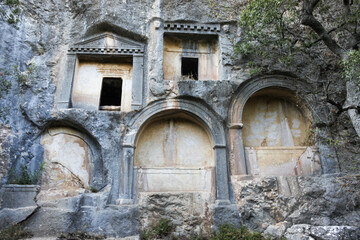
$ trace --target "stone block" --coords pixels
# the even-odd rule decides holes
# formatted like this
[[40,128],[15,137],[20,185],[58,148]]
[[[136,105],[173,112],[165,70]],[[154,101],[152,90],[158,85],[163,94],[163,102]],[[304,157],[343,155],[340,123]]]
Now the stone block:
[[341,239],[352,240],[356,240],[360,238],[360,228],[353,226],[315,226],[304,224],[297,224],[299,225],[294,225],[288,229],[285,234],[285,237],[288,239],[300,240],[311,239],[336,240]]
[[5,185],[3,186],[2,195],[2,200],[3,200],[1,208],[19,208],[31,206],[36,206],[35,199],[39,189],[39,185],[18,185],[13,184],[9,185]]
[[29,206],[31,207],[17,208],[16,209],[10,208],[5,208],[1,210],[0,211],[0,229],[4,229],[5,228],[19,223],[23,221],[37,210],[39,208],[36,206]]

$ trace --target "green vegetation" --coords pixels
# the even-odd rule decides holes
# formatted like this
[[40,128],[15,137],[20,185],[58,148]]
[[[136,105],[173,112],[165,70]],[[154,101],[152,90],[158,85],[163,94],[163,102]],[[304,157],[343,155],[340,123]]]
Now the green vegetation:
[[76,232],[74,233],[66,233],[59,235],[61,236],[56,239],[63,240],[69,240],[67,239],[76,240],[99,240],[106,239],[106,236],[102,235],[93,235],[88,233],[82,232]]
[[[254,63],[246,65],[249,69],[250,73],[259,72],[258,68],[267,68],[266,64],[263,63],[261,59],[273,59],[285,67],[290,65],[293,61],[296,54],[306,55],[311,56],[315,46],[321,47],[326,46],[334,55],[338,56],[343,64],[344,70],[344,77],[348,80],[354,80],[360,87],[360,74],[358,70],[360,66],[360,54],[359,50],[360,42],[360,0],[329,1],[321,0],[245,0],[227,0],[219,2],[215,0],[209,0],[209,4],[212,10],[212,15],[217,16],[221,20],[236,20],[242,30],[241,35],[241,40],[235,43],[236,53],[247,56],[250,61],[254,61]],[[329,53],[323,50],[322,54],[325,59],[328,59]]]
[[16,240],[20,239],[31,238],[32,236],[33,235],[26,231],[25,231],[23,227],[19,225],[14,225],[2,230],[0,230],[0,239],[3,240]]
[[7,22],[8,23],[14,25],[18,22],[19,22],[20,12],[20,4],[21,4],[19,0],[0,0],[0,19]]
[[[190,240],[261,240],[272,239],[264,237],[261,233],[251,231],[244,226],[237,228],[231,225],[225,224],[220,226],[218,232],[208,233],[203,233],[202,231],[198,234],[191,235]],[[166,239],[171,239],[175,240],[176,239],[182,240],[189,239],[181,236],[177,236],[173,234],[174,226],[170,220],[165,219],[161,219],[153,224],[150,228],[142,231],[140,235],[140,239],[143,240]]]
[[249,55],[250,53],[254,57],[262,57],[267,55],[270,50],[275,51],[283,56],[282,59],[277,59],[286,63],[291,63],[291,54],[295,51],[296,47],[293,43],[293,36],[289,34],[287,26],[295,27],[292,25],[297,25],[296,19],[299,17],[299,11],[296,9],[297,1],[289,0],[258,0],[256,1],[250,1],[240,14],[239,23],[240,28],[243,30],[242,41],[237,45],[236,49],[238,53]]
[[219,231],[218,232],[213,234],[210,238],[210,240],[241,240],[239,239],[248,240],[263,240],[267,238],[263,237],[261,233],[253,232],[249,231],[246,227],[243,226],[239,228],[237,228],[233,226],[225,224],[219,227]]
[[38,69],[36,65],[33,63],[31,63],[27,65],[25,70],[23,71],[20,70],[19,66],[15,65],[14,65],[11,73],[11,77],[19,82],[20,86],[30,86],[32,82],[36,79],[38,73]]
[[9,71],[2,68],[0,68],[0,100],[5,94],[9,93],[8,92],[11,87],[11,83],[7,78],[10,74],[10,72]]
[[346,57],[343,61],[344,72],[344,76],[346,80],[354,80],[356,84],[360,86],[360,70],[359,72],[360,66],[360,50],[352,50],[348,52],[347,53],[347,59]]
[[8,183],[10,184],[29,185],[36,184],[40,182],[42,172],[44,168],[45,162],[43,162],[37,170],[33,172],[30,172],[27,166],[28,165],[23,164],[20,166],[20,170],[16,171],[15,169],[11,169],[9,174],[9,178]]
[[146,240],[159,239],[170,236],[172,232],[174,229],[174,227],[170,220],[166,219],[161,219],[157,222],[153,223],[150,229],[144,230],[141,232],[140,237],[141,240]]

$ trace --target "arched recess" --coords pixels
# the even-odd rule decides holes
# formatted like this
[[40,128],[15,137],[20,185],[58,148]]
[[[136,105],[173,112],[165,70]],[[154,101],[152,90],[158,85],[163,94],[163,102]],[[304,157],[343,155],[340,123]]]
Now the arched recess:
[[42,178],[42,183],[41,190],[38,196],[38,200],[54,200],[59,198],[75,196],[78,194],[90,189],[101,190],[105,185],[106,171],[104,167],[100,146],[96,139],[84,130],[66,122],[56,121],[48,124],[46,128],[42,131],[40,142],[44,149],[44,159],[45,163]]
[[220,118],[210,109],[199,103],[188,99],[170,99],[166,100],[160,100],[149,105],[140,112],[130,121],[129,126],[123,139],[122,176],[120,187],[120,194],[119,203],[125,203],[133,200],[134,194],[134,152],[138,138],[146,125],[156,118],[161,118],[170,113],[169,112],[170,110],[173,115],[177,113],[194,116],[208,132],[211,138],[212,148],[214,149],[215,167],[215,191],[216,201],[222,201],[229,203],[229,196],[228,175],[226,155],[226,141],[224,128]]
[[[257,101],[265,101],[258,98],[262,96],[273,96],[269,98],[278,104],[282,104],[279,99],[283,99],[285,105],[287,104],[291,107],[295,113],[297,107],[311,123],[313,113],[311,103],[304,98],[300,98],[299,93],[301,92],[303,96],[310,92],[306,85],[298,79],[282,75],[270,75],[248,80],[241,84],[233,98],[229,109],[228,118],[230,149],[230,155],[231,171],[233,175],[256,175],[259,170],[256,164],[248,162],[245,151],[243,138],[244,138],[243,124],[244,118],[244,108],[247,103],[252,104]],[[272,150],[285,150],[286,146],[291,146],[286,144],[274,144],[272,145],[280,147]],[[280,171],[275,175],[281,175]],[[266,151],[263,155],[268,155]],[[281,155],[280,151],[277,156]],[[257,112],[261,110],[253,110]],[[296,151],[292,149],[288,151]],[[249,106],[254,108],[255,106]]]
[[214,193],[213,185],[215,169],[214,152],[210,134],[205,126],[193,115],[183,111],[175,110],[170,110],[158,114],[144,124],[137,138],[134,156],[135,188],[135,193],[146,192],[195,192]]

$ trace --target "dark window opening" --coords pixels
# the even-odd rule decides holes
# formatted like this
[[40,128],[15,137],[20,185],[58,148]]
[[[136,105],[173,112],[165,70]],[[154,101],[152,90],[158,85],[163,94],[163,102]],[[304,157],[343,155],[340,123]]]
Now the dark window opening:
[[120,78],[103,78],[101,93],[100,98],[100,109],[103,110],[120,110],[121,103],[122,83],[122,79]]
[[182,60],[182,64],[181,68],[182,76],[184,76],[189,79],[198,80],[198,58],[187,58],[183,57]]

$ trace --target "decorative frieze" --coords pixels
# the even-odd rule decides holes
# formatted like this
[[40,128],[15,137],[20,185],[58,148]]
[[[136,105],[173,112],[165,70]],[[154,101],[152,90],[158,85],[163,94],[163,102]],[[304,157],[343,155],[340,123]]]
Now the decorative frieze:
[[140,54],[144,54],[144,49],[142,48],[120,48],[122,49],[116,48],[96,48],[88,47],[90,48],[84,47],[71,47],[70,49],[69,47],[68,53],[73,54],[82,54],[86,53],[99,54],[112,54],[129,55]]
[[217,34],[220,32],[221,28],[220,24],[208,24],[188,23],[171,23],[167,22],[164,24],[164,28],[165,32],[178,33],[183,33],[204,34]]

